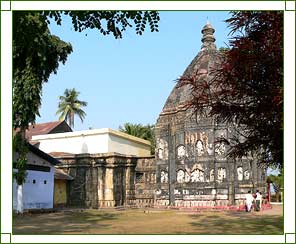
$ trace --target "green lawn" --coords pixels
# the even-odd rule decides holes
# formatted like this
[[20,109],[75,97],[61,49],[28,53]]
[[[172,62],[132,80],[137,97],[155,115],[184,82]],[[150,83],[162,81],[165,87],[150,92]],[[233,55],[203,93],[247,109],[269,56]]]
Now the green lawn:
[[81,211],[75,210],[60,212],[41,214],[34,214],[14,217],[13,226],[13,234],[283,234],[283,220],[282,211],[274,209],[264,211],[259,213],[255,212],[250,213],[226,211],[222,212],[186,212],[170,210],[165,211],[153,209],[148,213],[143,210],[127,210],[123,211],[109,210],[85,210]]

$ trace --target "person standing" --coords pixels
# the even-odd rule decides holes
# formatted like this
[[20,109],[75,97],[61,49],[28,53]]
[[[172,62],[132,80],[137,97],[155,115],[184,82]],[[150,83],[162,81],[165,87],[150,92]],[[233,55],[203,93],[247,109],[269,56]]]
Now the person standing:
[[256,189],[256,199],[255,204],[256,202],[255,206],[256,204],[256,211],[260,211],[261,210],[261,206],[262,198],[261,194],[258,189],[257,191]]
[[246,200],[245,202],[246,206],[246,210],[247,212],[251,212],[252,202],[253,204],[254,198],[251,193],[251,191],[247,191],[249,192],[246,194]]

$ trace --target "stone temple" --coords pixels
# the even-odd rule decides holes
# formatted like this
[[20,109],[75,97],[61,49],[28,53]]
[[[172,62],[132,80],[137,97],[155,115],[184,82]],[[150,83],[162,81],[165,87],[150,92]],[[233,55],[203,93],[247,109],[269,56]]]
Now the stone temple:
[[[256,158],[248,157],[234,160],[227,157],[228,146],[223,143],[219,143],[217,139],[221,137],[228,138],[234,133],[231,127],[224,124],[216,124],[213,118],[194,116],[191,110],[185,107],[186,102],[191,95],[189,86],[180,87],[176,85],[169,96],[158,118],[155,129],[156,139],[156,157],[150,155],[150,145],[148,141],[110,130],[91,130],[83,132],[69,132],[31,137],[35,144],[44,151],[50,154],[62,163],[55,167],[74,178],[67,185],[67,206],[94,208],[126,206],[142,207],[146,206],[201,207],[209,207],[239,205],[244,205],[245,194],[250,190],[254,192],[258,189],[266,195],[266,170],[258,167]],[[199,74],[200,79],[211,79],[210,69],[219,65],[221,56],[215,45],[214,28],[208,23],[202,28],[202,48],[184,72],[183,77]],[[142,153],[135,153],[134,148],[140,149]],[[103,150],[108,144],[110,149]],[[125,149],[130,147],[130,151]]]
[[[216,124],[213,118],[200,117],[196,117],[191,110],[185,108],[186,101],[190,98],[190,89],[189,85],[179,87],[176,85],[169,96],[160,114],[156,124],[156,132],[157,143],[155,163],[156,171],[155,205],[168,205],[189,207],[194,206],[219,206],[243,204],[244,194],[251,190],[253,193],[257,189],[266,194],[266,170],[258,168],[256,160],[250,157],[234,160],[226,157],[227,151],[227,145],[218,142],[217,138],[223,137],[227,139],[233,133],[231,127],[224,124]],[[192,61],[183,74],[183,77],[189,77],[198,73],[198,79],[211,79],[211,75],[210,70],[219,64],[220,56],[215,44],[214,29],[209,22],[202,28],[202,46],[200,51]]]

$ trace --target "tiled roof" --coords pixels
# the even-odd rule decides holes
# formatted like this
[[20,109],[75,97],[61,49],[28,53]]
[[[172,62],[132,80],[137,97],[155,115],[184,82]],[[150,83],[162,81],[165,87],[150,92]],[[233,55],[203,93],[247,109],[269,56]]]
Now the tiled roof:
[[[42,123],[31,125],[29,127],[26,131],[26,138],[29,140],[31,140],[32,136],[39,135],[49,134],[50,133],[60,125],[64,123],[65,127],[67,128],[66,131],[62,131],[65,132],[73,131],[71,129],[65,121],[56,121],[52,122]],[[16,131],[18,131],[17,129]]]

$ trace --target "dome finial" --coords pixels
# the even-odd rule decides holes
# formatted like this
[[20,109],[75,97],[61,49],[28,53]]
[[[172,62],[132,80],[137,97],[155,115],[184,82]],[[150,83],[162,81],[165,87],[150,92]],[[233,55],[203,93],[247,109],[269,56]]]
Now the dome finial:
[[205,26],[203,27],[202,31],[201,31],[203,35],[202,40],[201,40],[203,44],[202,46],[202,50],[209,49],[216,49],[215,40],[214,34],[215,30],[210,23],[207,16],[207,21]]

